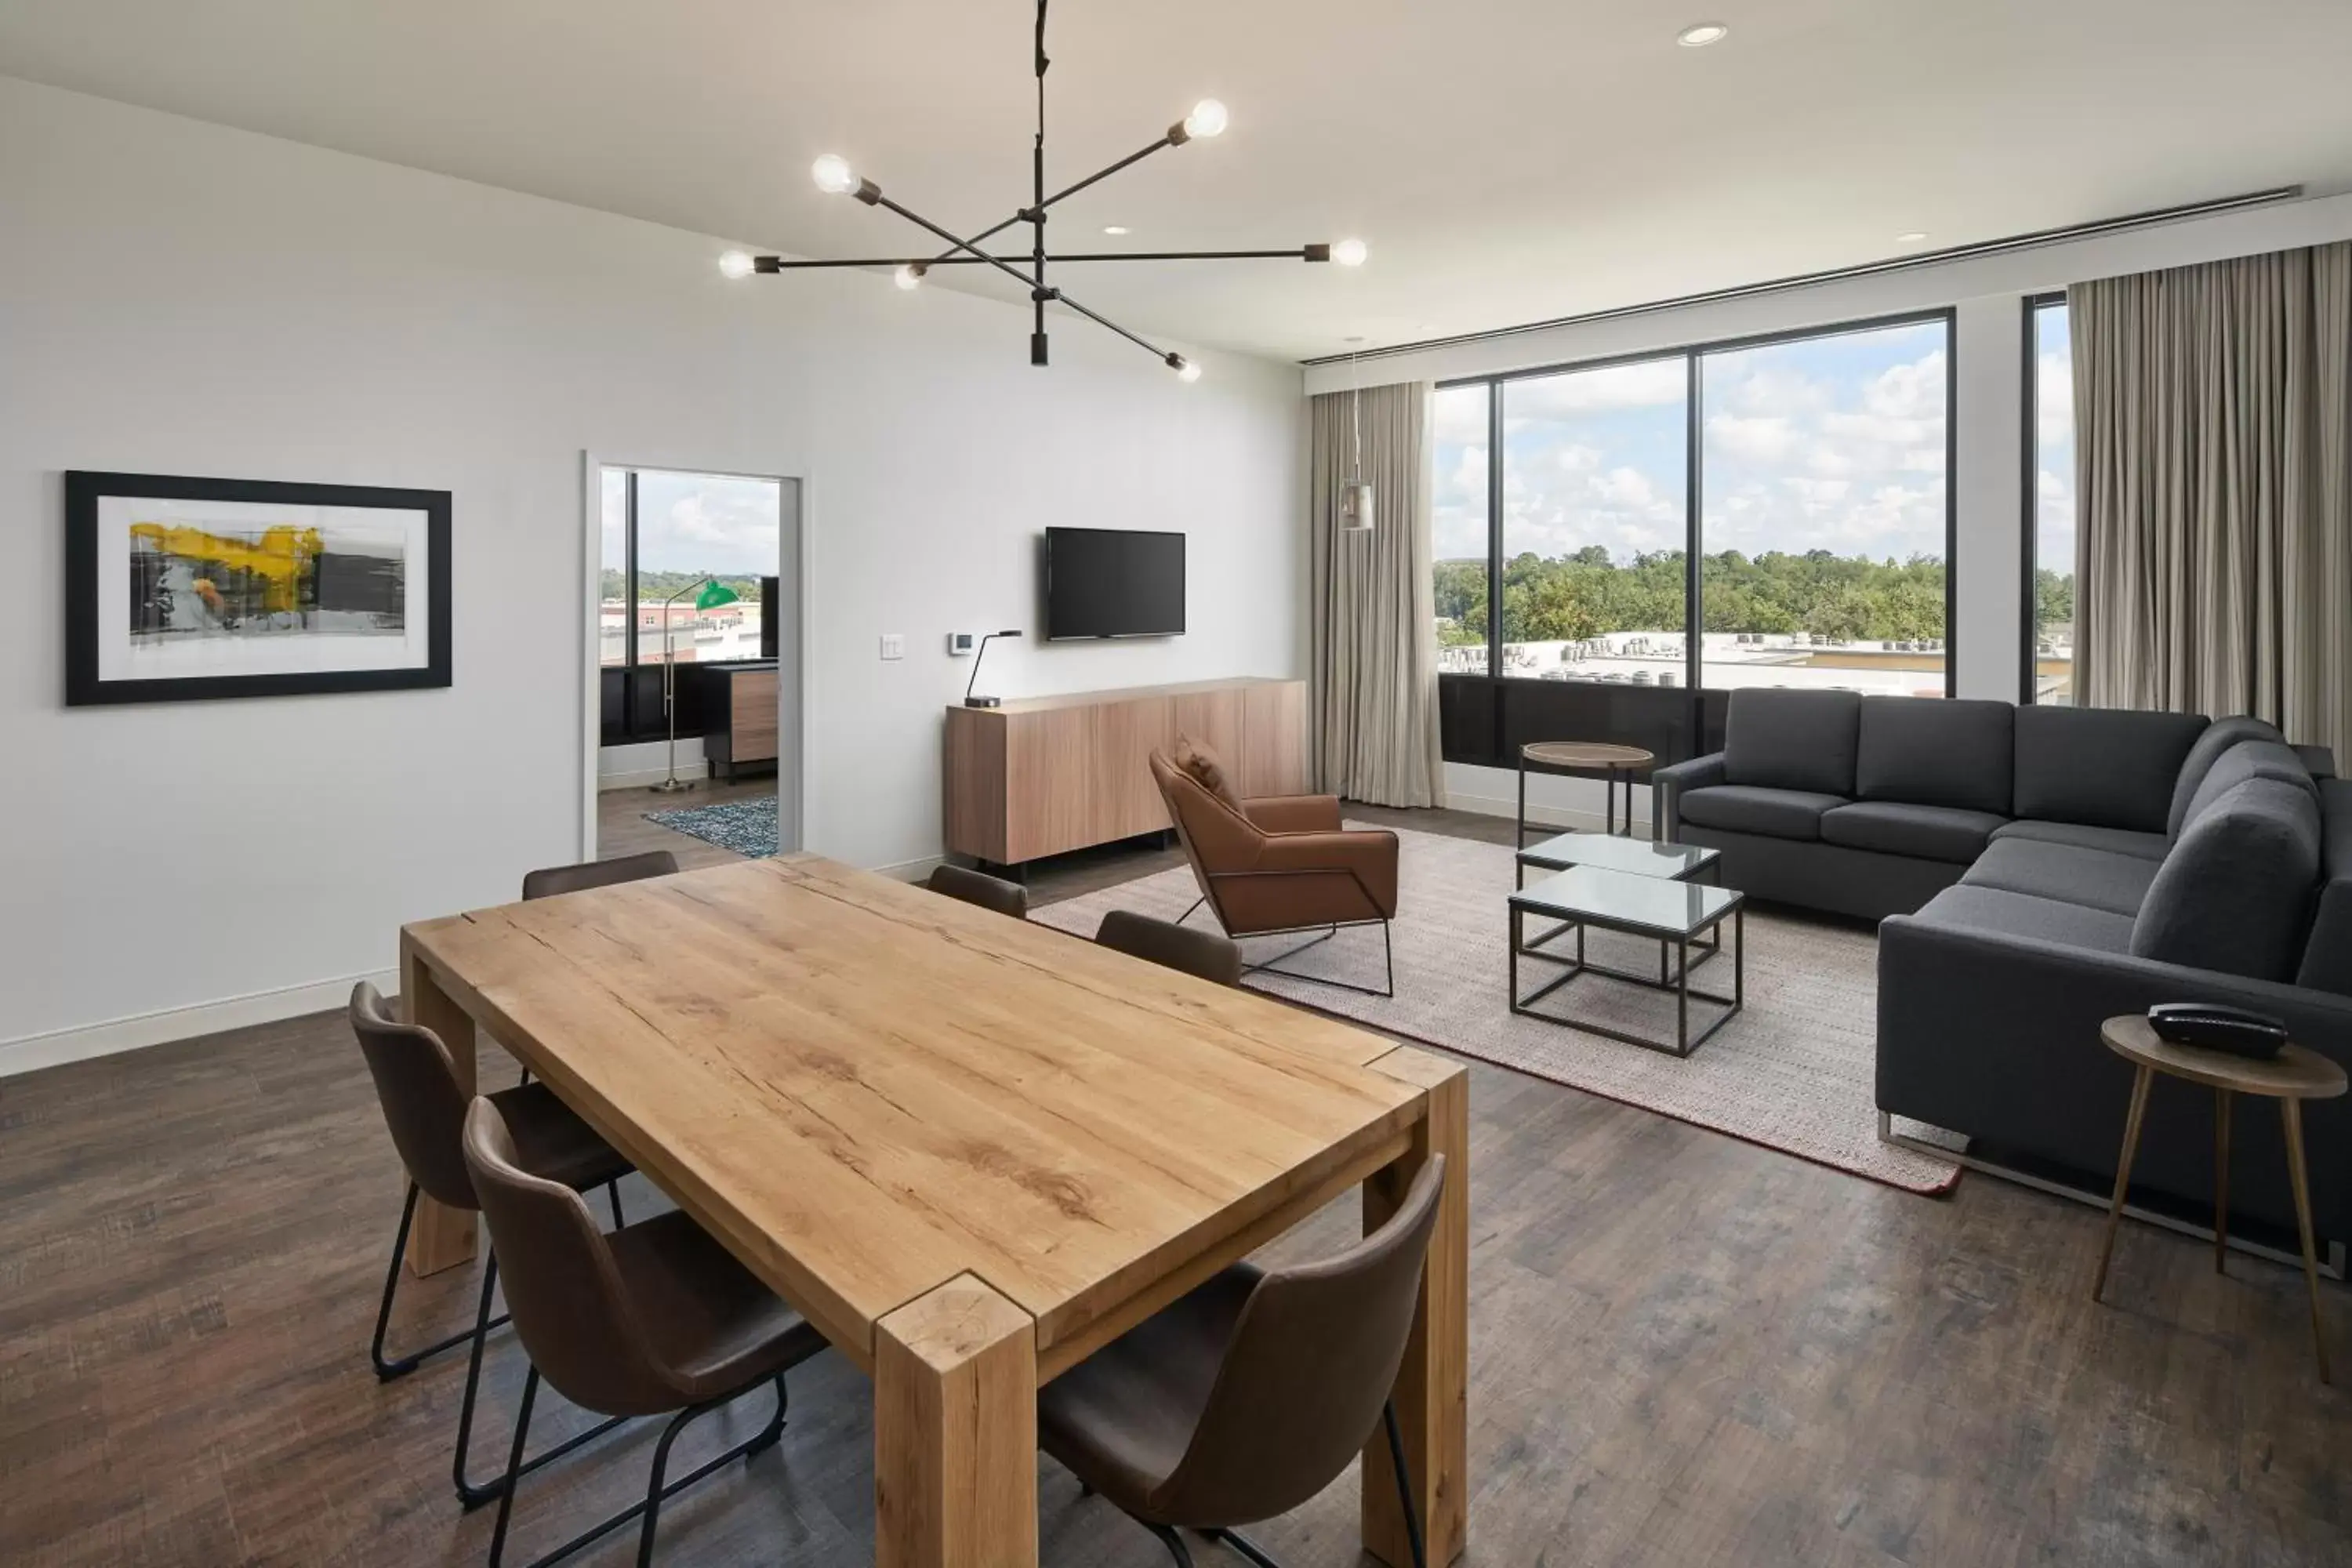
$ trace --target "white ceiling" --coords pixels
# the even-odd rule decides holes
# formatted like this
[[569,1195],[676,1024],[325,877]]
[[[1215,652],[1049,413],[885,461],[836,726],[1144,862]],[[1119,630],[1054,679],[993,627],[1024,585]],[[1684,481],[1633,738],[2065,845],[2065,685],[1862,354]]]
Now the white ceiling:
[[[2352,3],[2315,0],[1058,0],[1050,37],[1050,183],[1056,188],[1147,142],[1206,93],[1230,104],[1231,132],[1158,156],[1055,209],[1062,247],[1263,247],[1361,235],[1373,258],[1360,271],[1274,261],[1072,268],[1056,281],[1122,322],[1202,343],[1297,357],[1541,319],[1859,262],[1900,252],[1896,234],[1925,229],[1936,247],[2295,182],[2323,195],[2352,188]],[[815,192],[805,171],[816,153],[840,151],[898,199],[953,228],[982,228],[1026,200],[1032,104],[1029,0],[0,0],[0,72],[804,255],[899,254],[918,237],[891,215]],[[1675,33],[1699,19],[1728,22],[1729,39],[1705,50],[1676,47]]]

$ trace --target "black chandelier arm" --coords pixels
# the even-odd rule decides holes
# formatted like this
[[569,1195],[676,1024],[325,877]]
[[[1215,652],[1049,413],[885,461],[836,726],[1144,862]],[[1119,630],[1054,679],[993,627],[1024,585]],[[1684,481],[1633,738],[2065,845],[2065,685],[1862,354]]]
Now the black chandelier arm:
[[[1312,246],[1288,249],[1210,251],[1080,253],[1051,255],[1047,259],[1055,264],[1097,261],[1150,261],[1232,259],[1272,259],[1328,261],[1328,246]],[[822,259],[790,259],[773,256],[755,258],[755,270],[762,272],[841,268],[929,268],[944,266],[991,265],[992,258],[950,252],[936,257],[902,257]],[[974,237],[973,244],[988,237]]]
[[1035,279],[1000,258],[980,248],[976,243],[960,238],[952,233],[877,191],[874,202],[942,239],[951,247],[950,257],[956,252],[964,252],[976,260],[996,268],[1034,290],[1039,287]]
[[1156,357],[1173,365],[1181,356],[1175,356],[1073,300],[1060,290],[1054,290],[1054,298],[1060,303],[1100,326],[1132,342]]

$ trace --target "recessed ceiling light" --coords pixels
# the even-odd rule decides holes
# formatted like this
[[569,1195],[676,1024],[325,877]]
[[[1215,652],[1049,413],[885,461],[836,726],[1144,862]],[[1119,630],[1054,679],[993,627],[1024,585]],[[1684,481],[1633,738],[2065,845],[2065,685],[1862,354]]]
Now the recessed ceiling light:
[[1923,243],[1930,237],[1926,231],[1907,231],[1895,236],[1896,243],[1904,245],[1914,245]]
[[1694,48],[1706,47],[1719,42],[1727,36],[1729,29],[1725,24],[1710,22],[1690,26],[1678,34],[1676,40],[1682,47]]
[[1103,226],[1102,233],[1108,236],[1120,237],[1129,235],[1131,231],[1128,226],[1116,224]]

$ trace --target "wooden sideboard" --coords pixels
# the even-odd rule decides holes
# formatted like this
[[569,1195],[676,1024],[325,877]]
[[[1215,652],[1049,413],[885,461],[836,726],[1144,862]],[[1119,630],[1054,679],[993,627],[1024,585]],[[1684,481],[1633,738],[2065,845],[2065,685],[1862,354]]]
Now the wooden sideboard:
[[1306,791],[1306,683],[1296,679],[1244,679],[1007,700],[998,709],[947,708],[944,818],[948,850],[1005,866],[1168,828],[1171,824],[1147,763],[1152,751],[1171,752],[1180,732],[1205,745],[1224,760],[1244,799]]
[[779,679],[777,665],[772,661],[709,665],[698,670],[699,721],[707,763],[713,776],[732,781],[744,767],[775,766],[779,760]]

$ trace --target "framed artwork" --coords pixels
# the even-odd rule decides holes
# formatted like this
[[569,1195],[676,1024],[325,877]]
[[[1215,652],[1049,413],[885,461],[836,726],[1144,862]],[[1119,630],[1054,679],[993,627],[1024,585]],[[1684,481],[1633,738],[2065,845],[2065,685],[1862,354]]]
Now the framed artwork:
[[67,703],[70,706],[447,687],[451,683],[450,492],[71,471],[66,479]]

